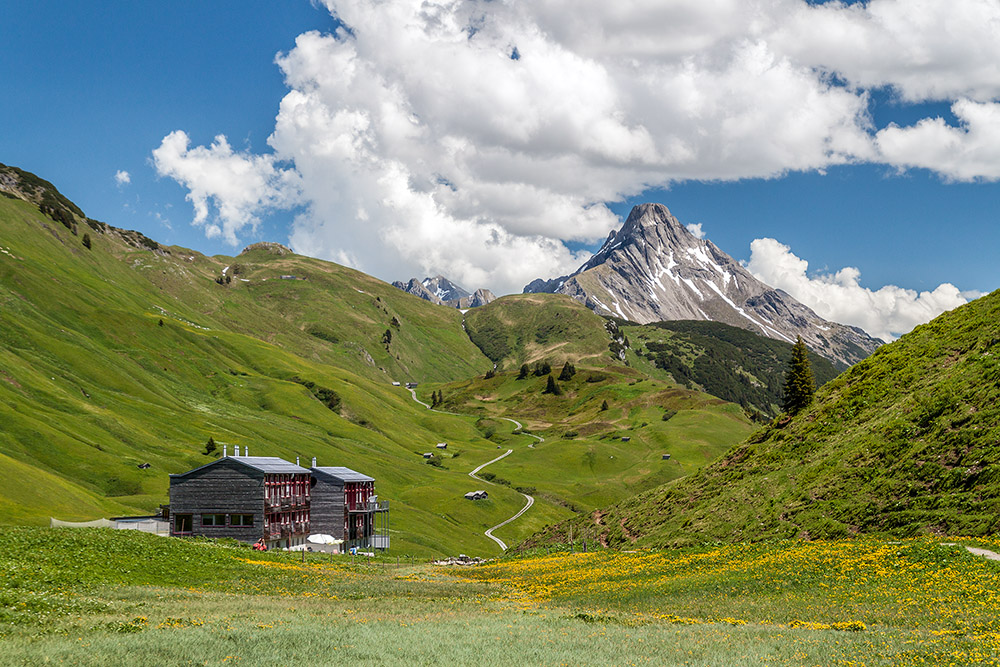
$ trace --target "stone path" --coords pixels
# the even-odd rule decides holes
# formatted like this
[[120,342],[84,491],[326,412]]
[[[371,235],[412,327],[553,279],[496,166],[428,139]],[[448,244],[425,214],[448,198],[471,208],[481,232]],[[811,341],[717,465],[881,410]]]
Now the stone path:
[[974,555],[982,556],[990,560],[1000,561],[1000,554],[989,550],[975,547],[966,547],[967,550]]
[[[986,559],[991,560],[1000,561],[1000,554],[986,549],[966,546],[967,551],[974,555],[985,557]],[[957,546],[958,543],[950,542],[948,543],[940,543],[940,546]]]

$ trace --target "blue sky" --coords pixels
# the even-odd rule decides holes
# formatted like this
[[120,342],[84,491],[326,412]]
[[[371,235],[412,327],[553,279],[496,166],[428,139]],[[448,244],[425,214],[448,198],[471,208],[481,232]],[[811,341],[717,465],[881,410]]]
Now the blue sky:
[[[998,43],[982,2],[957,2],[951,15],[923,0],[876,0],[856,8],[810,7],[797,0],[775,0],[772,14],[753,16],[731,0],[632,3],[636,16],[602,15],[602,2],[440,2],[433,11],[415,15],[405,2],[287,0],[283,2],[76,3],[43,1],[6,6],[3,27],[0,161],[32,171],[52,182],[93,217],[210,254],[234,254],[251,241],[276,240],[305,253],[354,265],[388,281],[441,272],[467,287],[513,292],[533,277],[552,277],[576,267],[635,202],[660,201],[737,259],[751,260],[751,242],[774,239],[751,263],[758,273],[833,320],[867,298],[880,321],[846,322],[896,334],[958,302],[957,293],[988,292],[1000,285],[996,215],[1000,194],[1000,84]],[[946,283],[957,289],[921,303],[919,292],[933,292]],[[829,277],[847,266],[860,271],[858,279]],[[910,62],[907,52],[931,54],[931,62]],[[338,35],[334,12],[352,29]],[[198,200],[207,214],[193,225]]]

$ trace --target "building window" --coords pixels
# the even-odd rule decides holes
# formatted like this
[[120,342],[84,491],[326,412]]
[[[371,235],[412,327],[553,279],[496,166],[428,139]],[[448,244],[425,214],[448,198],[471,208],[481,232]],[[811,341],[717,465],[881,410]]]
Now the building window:
[[250,514],[233,514],[230,518],[230,525],[235,526],[254,526],[254,515]]
[[188,514],[176,514],[174,517],[174,530],[176,534],[188,534],[192,532],[192,515]]
[[226,514],[202,514],[202,525],[208,527],[208,526],[217,527],[226,525]]

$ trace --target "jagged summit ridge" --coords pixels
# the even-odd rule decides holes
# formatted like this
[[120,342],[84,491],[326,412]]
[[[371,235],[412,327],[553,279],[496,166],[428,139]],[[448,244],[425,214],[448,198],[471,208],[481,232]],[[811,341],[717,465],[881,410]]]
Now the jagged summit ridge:
[[413,278],[408,282],[396,281],[391,284],[404,291],[436,304],[458,308],[463,310],[481,306],[491,302],[497,298],[489,289],[478,289],[472,294],[443,276],[438,275],[420,280]]
[[783,291],[772,288],[758,280],[736,261],[708,240],[696,238],[663,204],[649,203],[634,207],[620,231],[611,233],[601,249],[573,274],[546,281],[537,279],[525,287],[525,292],[554,292],[570,295],[599,314],[611,315],[640,323],[670,320],[713,320],[759,332],[769,337],[792,342],[800,335],[810,348],[837,363],[850,365],[868,356],[881,342],[858,329],[827,321]]

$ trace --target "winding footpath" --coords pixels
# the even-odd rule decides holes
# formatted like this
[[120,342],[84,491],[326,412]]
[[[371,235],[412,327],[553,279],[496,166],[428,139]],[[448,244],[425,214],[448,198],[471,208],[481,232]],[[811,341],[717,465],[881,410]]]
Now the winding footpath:
[[[524,507],[513,516],[485,531],[483,534],[498,544],[503,551],[508,548],[507,544],[493,534],[494,531],[521,517],[534,503],[534,498],[528,494],[520,493],[526,500]],[[495,484],[482,478],[477,475],[481,470],[513,453],[513,449],[508,449],[504,454],[477,467],[469,473],[470,477],[487,484]],[[408,388],[414,401],[431,411],[456,416],[463,416],[458,414],[434,409],[430,405],[419,400],[413,388]],[[518,430],[523,428],[521,423],[511,418],[499,417],[513,423]],[[542,443],[545,439],[540,436],[524,433]],[[534,448],[534,444],[529,444],[529,448]]]
[[[504,521],[488,529],[484,534],[498,544],[502,550],[507,550],[507,544],[491,533],[496,530],[515,520],[524,514],[534,503],[534,498],[529,495],[520,493],[526,500],[525,506],[516,514]],[[508,449],[505,453],[498,457],[479,466],[469,473],[469,476],[485,483],[494,484],[479,477],[477,473],[487,466],[500,460],[511,454],[514,450]]]
[[[516,428],[523,431],[523,427],[520,422],[511,418],[499,417],[499,419],[505,420],[510,422],[514,424]],[[539,442],[544,442],[544,438],[530,433],[521,433],[535,439]],[[529,444],[528,447],[530,448],[534,448],[534,444]]]

